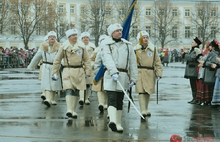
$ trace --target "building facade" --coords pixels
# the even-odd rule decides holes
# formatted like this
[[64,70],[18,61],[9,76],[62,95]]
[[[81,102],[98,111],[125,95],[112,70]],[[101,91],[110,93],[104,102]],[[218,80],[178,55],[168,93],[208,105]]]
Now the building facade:
[[[180,22],[179,26],[172,30],[172,35],[168,36],[168,40],[172,39],[172,36],[178,37],[170,42],[165,46],[171,49],[176,48],[174,49],[184,48],[182,47],[190,48],[191,43],[193,38],[199,34],[193,27],[194,27],[192,20],[195,13],[198,13],[198,9],[195,7],[202,1],[196,0],[170,0],[174,8],[172,12],[174,16],[176,13],[176,20]],[[149,32],[150,36],[150,39],[159,49],[161,46],[160,42],[152,35],[159,32],[156,26],[152,20],[149,20],[151,16],[155,17],[153,10],[155,7],[154,2],[158,1],[160,0],[138,0],[137,7],[138,16],[137,19],[136,24],[132,27],[130,32],[132,32],[130,40],[131,42],[136,43],[136,37],[137,33],[141,30],[145,30]],[[82,14],[85,14],[85,6],[89,4],[89,0],[57,0],[58,10],[65,15],[60,19],[66,20],[66,21],[75,25],[74,28],[78,29],[79,33],[86,31],[92,32],[90,28],[85,28],[89,26],[89,22],[86,26],[82,24]],[[3,48],[14,46],[20,48],[25,48],[22,39],[17,35],[13,35],[8,32],[8,33],[1,35],[0,40],[0,46],[5,47]],[[38,47],[43,42],[43,38],[46,34],[39,32],[35,31],[32,35],[29,42],[29,48],[34,48]],[[118,10],[115,6],[107,11],[110,16],[111,14],[113,18],[106,23],[106,28],[111,22],[116,22],[120,23],[121,21],[118,20],[118,13],[115,12]],[[209,2],[213,3],[216,7],[220,7],[220,1],[214,0],[209,0]],[[212,40],[212,38],[217,38],[215,39],[220,40],[220,35],[218,32],[211,36],[209,40]],[[218,8],[213,11],[213,13],[215,16],[220,14],[220,10]],[[115,3],[115,0],[107,0],[111,3]],[[62,42],[67,38],[65,37],[60,41]],[[218,23],[220,23],[219,18],[218,19]],[[216,25],[220,28],[219,24]],[[125,1],[127,0],[120,0]]]

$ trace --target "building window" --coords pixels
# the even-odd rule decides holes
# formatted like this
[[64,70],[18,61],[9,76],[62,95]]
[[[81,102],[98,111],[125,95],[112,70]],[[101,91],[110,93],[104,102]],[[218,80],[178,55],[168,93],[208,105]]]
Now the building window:
[[65,6],[61,5],[59,7],[59,13],[63,13],[64,11],[64,7]]
[[216,38],[216,27],[211,27],[211,38]]
[[159,15],[164,15],[164,9],[160,9],[159,11]]
[[151,9],[146,9],[146,16],[150,16],[151,14]]
[[190,27],[185,27],[185,38],[190,38]]
[[36,27],[36,35],[41,35],[41,26],[38,24]]
[[190,11],[191,10],[187,9],[185,11],[185,16],[190,16]]
[[173,9],[172,11],[172,15],[175,16],[177,16],[177,9]]
[[106,8],[106,12],[105,10],[107,16],[111,15],[111,9],[110,8]]
[[198,16],[201,17],[203,16],[203,10],[198,10]]
[[64,25],[62,23],[59,28],[60,32],[59,31],[60,35],[64,35]]
[[36,4],[36,11],[39,12],[40,12],[41,8],[40,10],[40,4]]
[[0,34],[3,34],[3,25],[4,24],[0,23]]
[[202,33],[203,31],[201,27],[198,27],[198,37],[202,37]]
[[74,6],[70,6],[70,13],[73,14],[74,14]]
[[177,27],[173,27],[172,32],[172,38],[177,38]]
[[138,29],[137,31],[137,26],[133,26],[132,29],[132,37],[136,37],[137,35]]
[[216,10],[211,10],[211,16],[216,16]]
[[81,14],[85,14],[85,7],[81,7]]
[[28,12],[28,8],[29,8],[28,4],[25,4],[24,7],[24,11],[27,12]]
[[125,14],[125,10],[122,8],[123,9],[119,9],[119,15],[122,16]]
[[149,34],[150,36],[151,34],[151,27],[150,26],[146,26],[146,30]]
[[10,31],[11,29],[11,34],[14,35],[16,34],[16,26],[14,22],[11,23]]
[[3,5],[1,1],[0,3],[0,10],[4,9],[3,8]]

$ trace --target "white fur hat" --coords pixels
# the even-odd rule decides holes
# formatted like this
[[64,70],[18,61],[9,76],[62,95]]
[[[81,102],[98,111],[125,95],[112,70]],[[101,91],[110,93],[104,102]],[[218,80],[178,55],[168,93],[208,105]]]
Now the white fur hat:
[[75,29],[70,29],[65,32],[67,38],[72,35],[77,34],[78,34],[77,30]]
[[111,36],[113,32],[120,29],[123,30],[122,26],[120,24],[116,23],[114,24],[109,25],[109,27],[107,29],[108,35]]
[[57,35],[56,32],[52,31],[50,31],[49,33],[48,31],[47,38],[50,36],[55,36],[57,39]]
[[98,42],[99,46],[105,38],[109,36],[105,35],[100,35],[99,40],[99,44]]
[[46,41],[48,40],[48,36],[46,36],[48,35],[44,36],[43,40]]
[[91,38],[90,37],[90,33],[88,32],[85,32],[81,33],[81,39],[85,37]]
[[149,33],[145,31],[140,31],[137,36],[137,40],[141,39],[140,38],[140,34],[141,32],[142,36],[147,36],[149,39]]

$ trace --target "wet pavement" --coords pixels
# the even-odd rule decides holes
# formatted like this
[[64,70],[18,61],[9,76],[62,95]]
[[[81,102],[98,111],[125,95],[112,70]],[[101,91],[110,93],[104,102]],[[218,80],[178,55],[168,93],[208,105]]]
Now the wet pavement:
[[[107,113],[105,110],[104,114],[100,114],[98,108],[97,96],[94,91],[90,97],[91,105],[87,105],[81,108],[78,106],[77,112],[78,114],[78,118],[71,121],[65,117],[66,109],[65,99],[61,97],[57,97],[57,101],[58,105],[48,108],[43,104],[40,98],[41,91],[40,88],[40,81],[37,79],[39,70],[29,71],[23,68],[17,69],[2,69],[0,72],[0,142],[57,142],[83,142],[87,141],[92,142],[131,142],[135,141],[158,142],[169,141],[171,135],[176,134],[180,135],[184,141],[192,141],[201,140],[220,141],[220,123],[219,110],[206,106],[192,105],[187,103],[191,98],[191,93],[189,84],[189,80],[183,78],[185,65],[180,63],[170,63],[168,67],[163,67],[163,77],[159,82],[159,104],[156,103],[156,95],[152,95],[150,100],[149,109],[152,115],[151,117],[147,118],[145,122],[142,122],[132,105],[129,113],[127,113],[128,102],[126,97],[124,101],[123,120],[122,125],[125,131],[122,134],[113,132],[107,127]],[[139,108],[137,95],[133,91],[134,104]]]

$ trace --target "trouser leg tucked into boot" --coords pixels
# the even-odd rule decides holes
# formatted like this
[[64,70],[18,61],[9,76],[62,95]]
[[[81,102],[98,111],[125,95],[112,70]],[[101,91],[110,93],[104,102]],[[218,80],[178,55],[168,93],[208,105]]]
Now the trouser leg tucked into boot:
[[51,105],[52,98],[53,92],[54,91],[50,91],[46,90],[45,92],[46,98],[46,100],[44,100],[44,104],[48,107],[52,106]]
[[148,116],[147,115],[145,111],[146,103],[144,94],[139,94],[138,96],[140,109],[141,113],[143,116],[144,117]]
[[100,111],[101,112],[105,111],[104,110],[104,93],[102,92],[97,92],[98,102],[99,102],[98,107],[98,108]]
[[45,91],[46,90],[42,90],[41,98],[42,100],[46,100]]
[[77,104],[77,102],[79,98],[78,96],[72,96],[73,98],[72,111],[72,113],[73,117],[72,115],[73,118],[77,118],[76,108]]
[[52,99],[51,104],[53,105],[57,105],[56,100],[55,102],[56,98],[56,94],[57,95],[55,91],[53,91],[52,95]]
[[108,106],[107,101],[108,103],[108,98],[106,92],[103,92],[104,98],[104,109],[107,110]]
[[108,107],[108,113],[109,117],[110,121],[109,119],[109,125],[108,123],[109,128],[113,131],[117,131],[116,122],[116,111],[117,111],[115,107],[111,106]]
[[116,123],[117,132],[122,133],[123,133],[123,127],[121,125],[121,120],[122,110],[117,110]]
[[84,90],[80,90],[79,95],[80,96],[79,100],[79,104],[82,106],[84,103]]
[[67,109],[66,116],[70,118],[74,117],[73,116],[72,111],[73,100],[73,96],[69,95],[71,94],[66,94],[66,99]]
[[144,95],[145,99],[145,108],[146,116],[151,116],[151,114],[148,110],[148,106],[150,98],[150,96],[151,95],[148,94]]
[[86,88],[85,100],[85,104],[88,105],[90,105],[90,102],[88,98],[89,98],[89,94],[90,88]]

